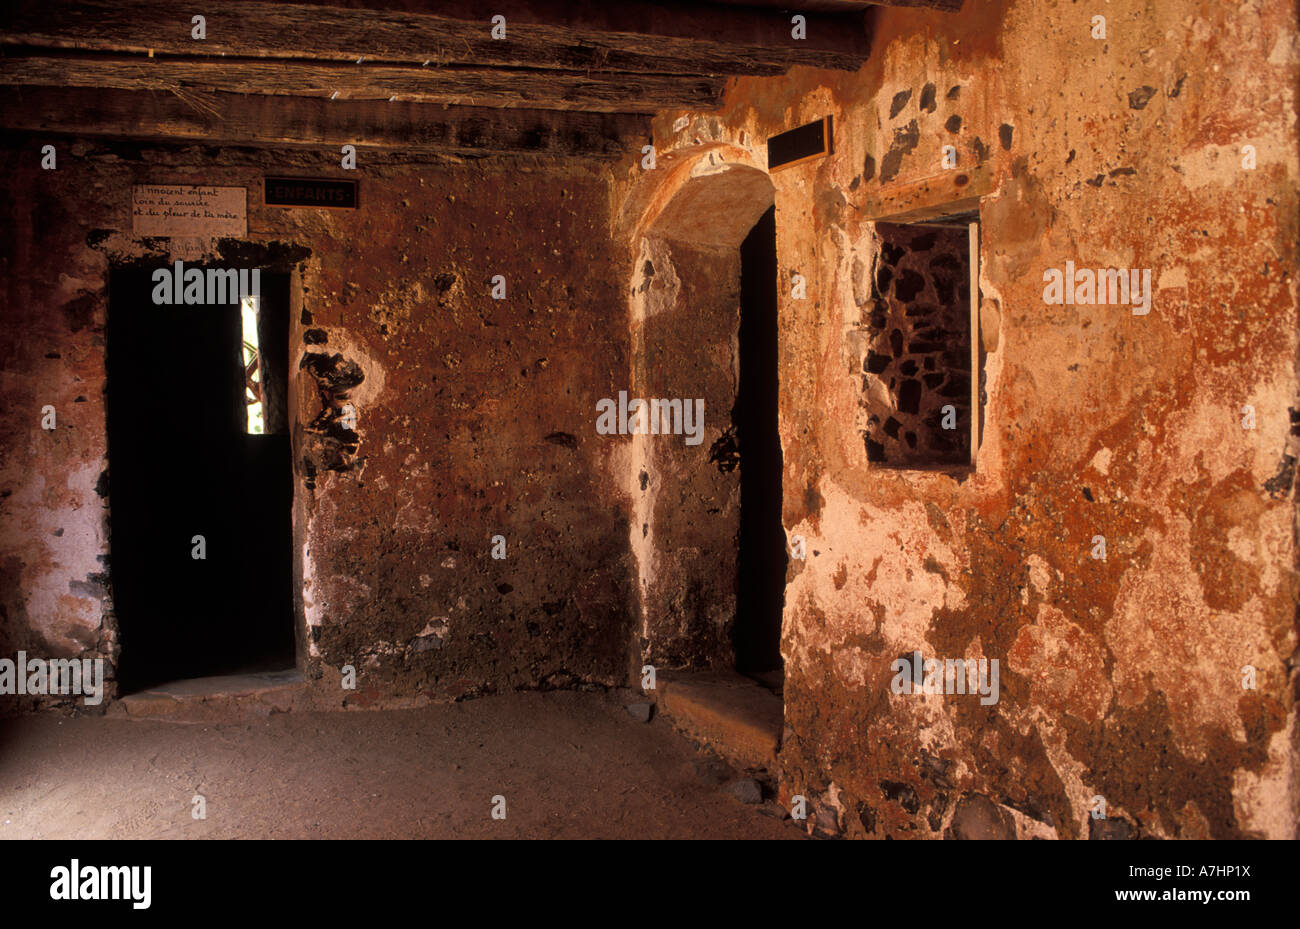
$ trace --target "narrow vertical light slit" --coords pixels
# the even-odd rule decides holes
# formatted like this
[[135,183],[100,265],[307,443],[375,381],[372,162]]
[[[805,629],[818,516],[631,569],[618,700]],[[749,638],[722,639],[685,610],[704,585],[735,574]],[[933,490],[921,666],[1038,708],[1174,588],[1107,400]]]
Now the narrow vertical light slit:
[[242,355],[244,374],[244,392],[246,411],[246,434],[264,435],[264,427],[262,393],[262,380],[260,368],[260,356],[257,329],[258,307],[258,296],[244,296],[241,301],[242,335]]

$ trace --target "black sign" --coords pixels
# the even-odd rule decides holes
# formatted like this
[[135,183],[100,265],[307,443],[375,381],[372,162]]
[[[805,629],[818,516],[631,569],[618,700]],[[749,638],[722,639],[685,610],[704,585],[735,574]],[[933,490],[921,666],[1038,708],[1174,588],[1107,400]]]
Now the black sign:
[[832,116],[827,117],[769,138],[767,145],[769,170],[789,165],[801,163],[812,158],[833,152]]
[[265,177],[265,202],[266,206],[333,208],[355,209],[359,206],[357,181],[285,177]]

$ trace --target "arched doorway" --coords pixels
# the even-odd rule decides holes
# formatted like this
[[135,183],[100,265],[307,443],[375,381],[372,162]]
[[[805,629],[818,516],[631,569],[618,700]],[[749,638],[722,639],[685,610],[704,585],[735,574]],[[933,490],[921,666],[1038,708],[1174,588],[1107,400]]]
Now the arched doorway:
[[666,156],[635,188],[624,211],[633,267],[630,294],[632,341],[631,398],[703,401],[704,426],[697,445],[687,436],[632,434],[631,490],[633,499],[632,547],[637,556],[642,623],[640,649],[644,662],[674,669],[778,671],[786,553],[781,518],[781,449],[778,431],[776,229],[773,183],[745,150],[717,144]]

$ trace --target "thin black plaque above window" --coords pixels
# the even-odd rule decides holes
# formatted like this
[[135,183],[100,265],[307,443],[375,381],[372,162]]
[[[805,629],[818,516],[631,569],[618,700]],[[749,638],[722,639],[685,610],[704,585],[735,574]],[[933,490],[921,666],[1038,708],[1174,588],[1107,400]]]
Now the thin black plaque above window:
[[833,153],[833,118],[829,115],[821,119],[769,138],[767,145],[769,170],[799,164],[814,158]]

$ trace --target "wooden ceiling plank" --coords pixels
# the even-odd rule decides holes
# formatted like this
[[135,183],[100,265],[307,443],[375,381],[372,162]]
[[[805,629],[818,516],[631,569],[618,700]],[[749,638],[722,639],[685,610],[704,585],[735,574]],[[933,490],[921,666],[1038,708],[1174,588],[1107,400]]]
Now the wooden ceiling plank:
[[612,157],[638,147],[650,136],[649,117],[637,114],[467,107],[438,107],[400,102],[350,101],[257,95],[140,92],[109,89],[2,87],[0,91],[0,125],[11,131],[180,143],[337,148],[345,144],[414,153],[419,151],[476,154],[529,154],[574,157]]
[[271,61],[254,59],[202,61],[113,56],[61,57],[0,57],[0,84],[15,86],[105,87],[126,90],[173,90],[280,95],[361,100],[387,100],[395,96],[403,102],[552,109],[654,113],[667,108],[712,109],[720,103],[724,82],[719,78],[639,74],[585,75],[566,72],[475,68],[425,68]]
[[228,0],[206,14],[206,40],[192,39],[190,15],[171,0],[70,0],[52,9],[47,0],[8,0],[0,9],[0,44],[52,48],[163,54],[288,58],[399,63],[430,63],[624,70],[668,73],[771,74],[795,64],[857,70],[870,52],[863,14],[809,14],[808,39],[792,39],[790,17],[778,12],[687,5],[671,15],[661,6],[640,0],[622,0],[594,5],[516,0],[513,6],[555,10],[549,23],[537,9],[530,14],[540,22],[507,21],[507,39],[491,39],[489,17],[480,11],[455,19],[452,15],[245,0]]
[[886,7],[909,8],[924,8],[933,9],[945,12],[957,12],[961,10],[963,5],[963,0],[873,0],[873,5]]

